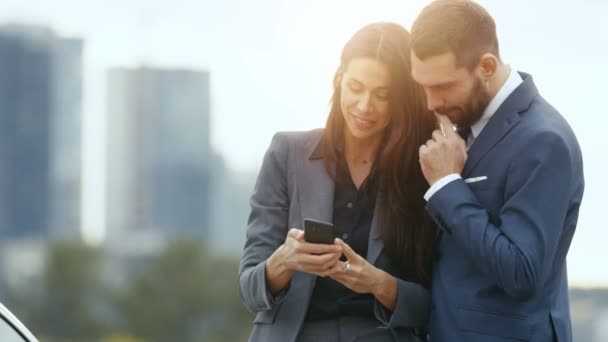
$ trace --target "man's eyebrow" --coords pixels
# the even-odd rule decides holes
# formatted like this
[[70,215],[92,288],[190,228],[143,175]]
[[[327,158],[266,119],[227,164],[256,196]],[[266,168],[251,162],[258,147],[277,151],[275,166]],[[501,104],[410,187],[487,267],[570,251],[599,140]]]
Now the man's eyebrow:
[[454,81],[445,81],[447,82],[443,82],[431,85],[429,88],[440,88],[453,85],[456,82]]

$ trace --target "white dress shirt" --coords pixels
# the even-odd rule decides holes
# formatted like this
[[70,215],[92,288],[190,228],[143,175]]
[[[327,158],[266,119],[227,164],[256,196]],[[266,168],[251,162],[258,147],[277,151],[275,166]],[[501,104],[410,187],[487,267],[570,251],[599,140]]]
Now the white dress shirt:
[[[491,118],[506,99],[523,81],[520,75],[511,68],[509,76],[498,92],[485,109],[481,118],[471,126],[471,133],[470,133],[466,143],[467,150],[471,146],[487,124]],[[446,176],[434,183],[424,195],[425,200],[427,201],[438,191],[450,182],[451,182],[462,177],[458,174],[454,173]]]

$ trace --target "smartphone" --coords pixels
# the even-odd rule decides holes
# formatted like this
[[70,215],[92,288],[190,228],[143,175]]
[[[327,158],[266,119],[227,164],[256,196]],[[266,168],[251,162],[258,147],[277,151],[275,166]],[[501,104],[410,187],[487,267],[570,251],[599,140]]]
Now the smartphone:
[[320,221],[306,218],[304,221],[304,233],[305,241],[312,243],[333,244],[335,238],[334,225],[330,223]]

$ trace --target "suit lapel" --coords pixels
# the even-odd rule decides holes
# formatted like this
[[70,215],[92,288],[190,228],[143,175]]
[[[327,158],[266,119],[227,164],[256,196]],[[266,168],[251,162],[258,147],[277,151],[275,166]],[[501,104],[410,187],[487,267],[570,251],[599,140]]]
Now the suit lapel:
[[524,82],[518,86],[507,98],[492,117],[468,150],[468,158],[462,173],[463,178],[467,178],[478,163],[520,120],[520,113],[528,109],[533,99],[538,95],[538,91],[535,86],[531,76],[524,73],[519,73]]
[[382,251],[384,247],[380,232],[379,219],[380,214],[381,202],[380,196],[377,197],[376,203],[372,221],[370,229],[370,232],[368,244],[367,261],[373,265]]
[[476,165],[511,129],[511,128],[517,124],[520,119],[518,113],[508,108],[501,107],[495,115],[490,120],[485,128],[481,132],[470,147],[468,151],[468,158],[462,174],[463,178],[467,178]]
[[333,208],[335,185],[331,177],[327,174],[323,159],[309,159],[307,153],[304,158],[298,158],[298,167],[296,171],[298,182],[298,192],[302,215],[302,219],[307,218],[328,222],[332,222],[333,218]]

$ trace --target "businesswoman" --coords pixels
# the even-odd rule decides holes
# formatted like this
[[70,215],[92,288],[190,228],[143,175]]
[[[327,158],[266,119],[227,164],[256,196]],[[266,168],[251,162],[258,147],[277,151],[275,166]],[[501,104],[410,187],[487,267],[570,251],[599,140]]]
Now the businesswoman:
[[[334,92],[326,128],[305,132],[276,133],[265,156],[252,197],[246,242],[240,264],[238,281],[242,300],[249,311],[257,313],[249,341],[419,341],[427,321],[430,299],[428,290],[435,232],[425,214],[423,195],[428,186],[419,168],[418,149],[432,132],[436,124],[434,117],[425,110],[424,96],[410,77],[409,33],[399,25],[390,23],[374,23],[359,29],[343,48],[340,65],[334,76]],[[303,221],[307,218],[334,223],[337,238],[333,244],[315,244],[304,241]]]

